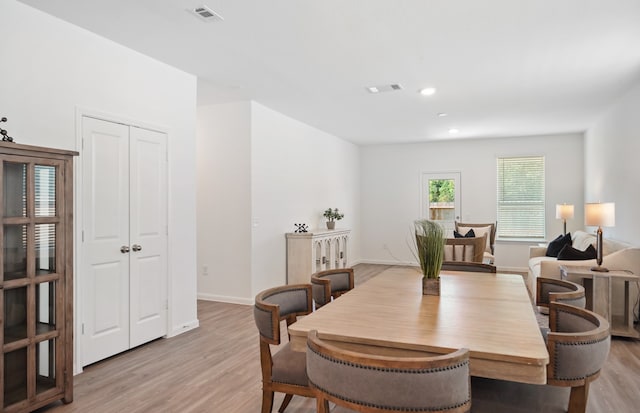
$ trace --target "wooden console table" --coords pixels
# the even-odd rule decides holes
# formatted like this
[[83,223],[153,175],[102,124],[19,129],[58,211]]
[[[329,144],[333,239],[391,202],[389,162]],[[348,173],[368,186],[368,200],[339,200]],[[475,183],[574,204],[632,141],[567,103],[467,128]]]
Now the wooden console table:
[[[559,267],[562,279],[577,282],[581,282],[585,288],[587,308],[605,317],[610,322],[611,336],[620,336],[625,337],[640,338],[640,334],[634,327],[634,323],[633,304],[630,299],[630,290],[629,282],[640,282],[640,277],[634,274],[630,271],[618,270],[611,270],[608,272],[601,272],[591,271],[589,267],[564,265]],[[612,291],[612,283],[617,280],[624,282],[624,314],[621,316],[613,316],[611,299]]]

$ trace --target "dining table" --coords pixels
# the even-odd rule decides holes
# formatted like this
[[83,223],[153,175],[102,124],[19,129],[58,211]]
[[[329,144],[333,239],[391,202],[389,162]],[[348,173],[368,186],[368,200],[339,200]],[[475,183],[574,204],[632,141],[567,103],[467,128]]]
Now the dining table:
[[440,295],[423,295],[422,275],[417,267],[397,267],[390,268],[294,323],[288,327],[292,349],[296,351],[305,351],[308,332],[316,329],[320,338],[344,349],[386,356],[407,357],[428,354],[438,355],[468,347],[470,354],[470,374],[474,376],[537,384],[546,384],[546,367],[549,362],[549,355],[543,338],[522,276],[518,274],[440,271]]

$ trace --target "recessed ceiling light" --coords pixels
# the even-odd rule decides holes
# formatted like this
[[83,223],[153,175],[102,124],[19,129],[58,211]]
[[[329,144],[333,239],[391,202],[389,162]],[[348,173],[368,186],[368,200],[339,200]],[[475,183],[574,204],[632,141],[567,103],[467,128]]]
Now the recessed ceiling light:
[[436,93],[436,89],[433,87],[428,87],[420,90],[420,94],[421,94],[424,96],[430,96],[435,94]]
[[379,93],[379,89],[377,87],[373,86],[371,87],[367,87],[367,90],[371,93]]
[[448,113],[441,112],[436,115],[439,117],[444,117],[448,116]]
[[459,129],[454,128],[450,128],[452,129],[449,129],[449,134],[455,134],[459,133]]

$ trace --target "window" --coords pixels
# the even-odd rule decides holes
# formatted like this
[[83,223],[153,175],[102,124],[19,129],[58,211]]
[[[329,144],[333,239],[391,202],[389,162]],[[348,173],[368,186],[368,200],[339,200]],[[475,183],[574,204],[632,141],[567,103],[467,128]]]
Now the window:
[[497,159],[497,218],[498,222],[497,235],[501,238],[536,238],[545,239],[545,216],[544,157],[537,156],[535,157],[513,157]]

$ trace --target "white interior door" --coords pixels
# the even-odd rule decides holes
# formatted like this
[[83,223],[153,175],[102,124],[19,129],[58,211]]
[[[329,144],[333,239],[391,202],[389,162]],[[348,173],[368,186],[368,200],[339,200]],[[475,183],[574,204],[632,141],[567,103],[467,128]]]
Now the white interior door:
[[121,248],[129,246],[129,157],[128,153],[129,137],[129,126],[83,117],[82,179],[83,209],[83,264],[80,272],[84,315],[83,320],[83,365],[89,364],[129,349],[129,254],[121,252]]
[[423,173],[422,178],[422,217],[434,221],[438,222],[445,228],[445,236],[452,237],[454,228],[454,221],[459,221],[461,216],[461,176],[460,172],[447,172],[445,173]]
[[130,347],[137,346],[166,334],[167,330],[167,192],[166,184],[167,144],[166,134],[139,128],[131,127],[130,163],[130,242],[131,246],[130,259],[130,293],[131,297],[130,316]]
[[167,330],[167,170],[167,140],[165,134],[83,116],[83,256],[82,287],[84,316],[83,321],[82,364],[87,365],[164,335]]

